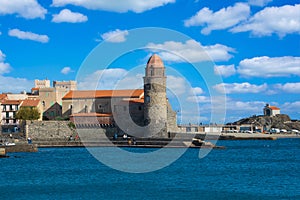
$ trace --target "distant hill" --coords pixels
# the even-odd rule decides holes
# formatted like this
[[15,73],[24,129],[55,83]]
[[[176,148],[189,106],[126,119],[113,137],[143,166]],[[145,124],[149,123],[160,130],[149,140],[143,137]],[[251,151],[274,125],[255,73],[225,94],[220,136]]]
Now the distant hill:
[[288,115],[284,114],[279,114],[275,116],[253,116],[248,118],[244,118],[233,123],[231,123],[235,125],[252,124],[256,126],[264,126],[268,129],[274,128],[290,130],[295,129],[300,130],[300,121],[298,120],[299,121],[294,120],[292,121]]

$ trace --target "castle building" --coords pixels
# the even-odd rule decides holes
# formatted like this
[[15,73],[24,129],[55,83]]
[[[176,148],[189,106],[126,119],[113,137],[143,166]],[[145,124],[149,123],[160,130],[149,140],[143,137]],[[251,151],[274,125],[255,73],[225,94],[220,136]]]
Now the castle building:
[[50,87],[50,80],[35,80],[35,88],[32,88],[32,94],[37,95],[38,95],[38,97],[41,101],[43,108],[43,118],[49,120],[53,120],[57,117],[61,117],[62,115],[62,98],[71,90],[75,90],[77,89],[77,85],[76,81],[53,81],[53,87]]
[[280,114],[280,108],[279,108],[275,106],[271,106],[268,104],[267,103],[263,110],[265,116],[274,116],[278,114]]
[[168,101],[166,93],[166,83],[165,68],[163,62],[159,56],[155,54],[149,58],[145,69],[144,84],[144,89],[118,90],[99,90],[93,91],[85,90],[69,91],[62,99],[62,112],[64,116],[69,116],[71,121],[75,122],[77,126],[94,126],[98,124],[102,127],[107,127],[116,126],[122,128],[122,132],[133,132],[141,127],[144,132],[142,136],[145,137],[168,137],[168,132],[175,131],[177,130],[177,122],[176,115]]

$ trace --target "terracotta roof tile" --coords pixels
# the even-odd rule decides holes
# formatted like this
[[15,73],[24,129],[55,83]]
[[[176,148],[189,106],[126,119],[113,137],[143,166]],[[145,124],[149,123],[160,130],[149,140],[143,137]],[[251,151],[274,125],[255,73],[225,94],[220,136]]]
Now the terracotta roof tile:
[[4,100],[2,103],[2,105],[18,105],[23,101],[19,100]]
[[62,98],[65,99],[74,99],[97,98],[121,97],[126,98],[126,97],[135,98],[140,98],[143,96],[144,90],[142,89],[138,89],[136,90],[80,90],[70,91]]
[[21,105],[23,107],[35,107],[39,105],[40,101],[40,100],[27,99],[26,101],[25,99]]
[[279,110],[281,109],[275,106],[269,106],[270,109],[275,110]]

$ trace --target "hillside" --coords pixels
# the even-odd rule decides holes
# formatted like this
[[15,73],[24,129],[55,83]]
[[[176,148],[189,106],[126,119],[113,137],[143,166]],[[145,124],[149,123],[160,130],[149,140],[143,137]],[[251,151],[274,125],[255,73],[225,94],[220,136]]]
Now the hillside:
[[274,128],[290,130],[295,129],[300,130],[300,121],[294,121],[296,120],[291,121],[290,117],[288,115],[284,114],[279,114],[275,116],[254,116],[247,118],[242,119],[235,122],[233,124],[237,125],[248,124],[252,124],[256,126],[264,126],[268,129]]

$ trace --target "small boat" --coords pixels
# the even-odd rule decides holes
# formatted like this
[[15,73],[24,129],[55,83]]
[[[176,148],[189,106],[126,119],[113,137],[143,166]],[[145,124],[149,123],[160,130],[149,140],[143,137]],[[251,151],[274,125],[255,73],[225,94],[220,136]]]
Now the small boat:
[[9,142],[5,142],[4,145],[5,146],[15,146],[17,144]]

